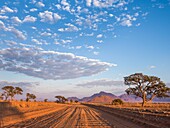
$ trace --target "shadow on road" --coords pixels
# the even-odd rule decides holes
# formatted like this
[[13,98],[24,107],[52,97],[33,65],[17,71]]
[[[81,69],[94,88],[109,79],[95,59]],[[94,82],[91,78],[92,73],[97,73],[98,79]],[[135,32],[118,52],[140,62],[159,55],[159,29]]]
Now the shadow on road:
[[[2,128],[6,122],[11,121],[12,121],[12,116],[16,116],[14,117],[17,118],[23,119],[24,118],[24,114],[22,112],[21,113],[17,107],[13,106],[12,105],[10,102],[0,102],[0,128]],[[9,117],[9,120],[4,120],[5,117]]]

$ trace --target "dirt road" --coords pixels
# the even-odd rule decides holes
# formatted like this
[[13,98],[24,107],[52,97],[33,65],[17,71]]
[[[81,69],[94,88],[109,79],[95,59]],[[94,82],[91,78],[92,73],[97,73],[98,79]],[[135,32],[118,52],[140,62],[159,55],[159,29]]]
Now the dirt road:
[[139,123],[135,121],[131,121],[120,116],[116,116],[115,114],[105,111],[102,110],[94,107],[82,105],[74,105],[70,106],[65,106],[63,109],[38,117],[23,121],[19,123],[14,124],[4,127],[7,128],[144,128],[148,127],[152,128],[156,128],[156,125],[155,127],[151,125],[143,124],[139,124]]

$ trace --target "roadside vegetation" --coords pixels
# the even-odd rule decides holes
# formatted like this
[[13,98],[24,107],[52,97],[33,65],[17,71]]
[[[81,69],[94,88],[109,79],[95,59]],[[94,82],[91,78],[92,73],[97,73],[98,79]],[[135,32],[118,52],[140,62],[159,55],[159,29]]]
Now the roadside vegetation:
[[125,90],[127,94],[133,94],[137,96],[137,97],[141,97],[143,101],[142,102],[142,106],[146,106],[144,105],[148,102],[150,102],[156,97],[169,97],[168,93],[170,92],[170,88],[167,87],[163,81],[161,81],[161,79],[155,76],[152,76],[144,75],[141,73],[136,73],[129,76],[125,77],[124,78],[124,84],[129,86],[129,88]]
[[112,102],[113,105],[123,105],[124,102],[120,99],[114,99]]

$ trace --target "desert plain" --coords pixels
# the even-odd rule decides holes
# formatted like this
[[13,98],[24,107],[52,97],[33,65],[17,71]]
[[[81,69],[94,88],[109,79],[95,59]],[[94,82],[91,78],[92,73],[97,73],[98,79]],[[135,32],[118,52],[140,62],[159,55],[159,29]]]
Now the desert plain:
[[0,102],[0,124],[1,128],[169,128],[170,124],[170,103],[150,103],[143,107],[138,103],[125,103],[122,105],[96,104],[90,103],[71,103],[64,104],[49,102],[34,102],[16,101],[11,102]]

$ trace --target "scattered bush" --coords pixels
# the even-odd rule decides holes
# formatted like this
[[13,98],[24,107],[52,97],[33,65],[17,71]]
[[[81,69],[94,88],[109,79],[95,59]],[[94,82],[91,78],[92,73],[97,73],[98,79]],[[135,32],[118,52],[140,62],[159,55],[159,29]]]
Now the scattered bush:
[[75,103],[78,103],[78,100],[75,100]]
[[114,99],[112,102],[113,105],[122,105],[123,103],[124,102],[120,99]]
[[47,102],[48,100],[49,99],[44,99],[44,102]]

